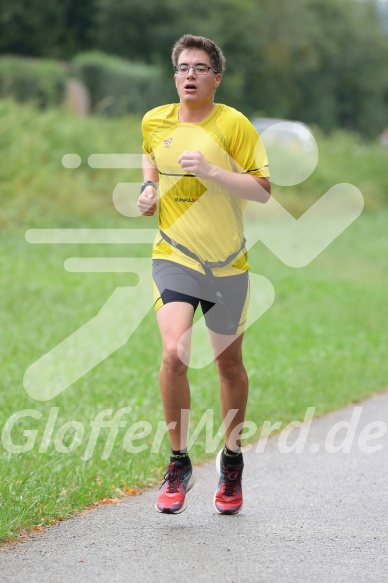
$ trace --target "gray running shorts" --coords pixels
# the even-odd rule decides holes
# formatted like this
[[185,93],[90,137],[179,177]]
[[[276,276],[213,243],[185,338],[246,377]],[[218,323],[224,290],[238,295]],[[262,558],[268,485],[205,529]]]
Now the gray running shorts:
[[245,272],[231,276],[211,277],[172,261],[161,259],[153,259],[152,268],[155,312],[164,305],[171,302],[185,302],[191,304],[195,311],[200,303],[208,329],[217,333],[227,335],[241,334],[245,328],[249,302],[249,273]]

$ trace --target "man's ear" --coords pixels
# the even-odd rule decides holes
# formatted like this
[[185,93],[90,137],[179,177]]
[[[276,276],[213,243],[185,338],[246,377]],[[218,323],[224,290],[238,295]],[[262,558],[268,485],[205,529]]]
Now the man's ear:
[[222,79],[222,75],[219,73],[217,73],[215,77],[215,88],[218,88],[220,84]]

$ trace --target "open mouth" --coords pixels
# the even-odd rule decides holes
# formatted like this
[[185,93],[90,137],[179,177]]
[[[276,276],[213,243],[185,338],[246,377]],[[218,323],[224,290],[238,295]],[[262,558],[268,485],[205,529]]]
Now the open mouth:
[[184,88],[186,89],[184,90],[195,90],[196,88],[197,87],[193,84],[186,84]]

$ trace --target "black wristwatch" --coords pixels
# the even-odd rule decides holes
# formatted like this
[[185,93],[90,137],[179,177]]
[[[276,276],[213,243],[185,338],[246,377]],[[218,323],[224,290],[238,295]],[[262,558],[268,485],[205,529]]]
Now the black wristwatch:
[[141,189],[140,193],[142,193],[147,186],[151,186],[156,190],[157,190],[157,186],[153,181],[147,180],[141,183]]

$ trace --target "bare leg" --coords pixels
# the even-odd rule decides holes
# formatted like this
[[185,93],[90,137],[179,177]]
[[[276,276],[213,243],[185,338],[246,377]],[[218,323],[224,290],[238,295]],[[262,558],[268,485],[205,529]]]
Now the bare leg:
[[[225,442],[228,448],[235,451],[241,444],[240,437],[244,420],[248,395],[248,378],[243,361],[242,350],[243,334],[237,335],[233,337],[218,334],[209,330],[210,338],[215,356],[215,360],[220,382],[220,396],[222,417],[224,421],[225,438]],[[237,410],[231,422],[229,418],[227,424],[225,421],[230,410]]]
[[[186,447],[189,421],[188,415],[190,407],[190,389],[187,374],[187,365],[183,363],[179,355],[185,355],[184,362],[189,361],[191,334],[185,334],[191,328],[195,309],[188,303],[182,302],[171,302],[161,307],[156,314],[163,345],[163,356],[159,376],[159,380],[162,399],[166,423],[173,425],[169,429],[169,433],[172,449],[181,450]],[[181,339],[184,334],[184,346]]]

